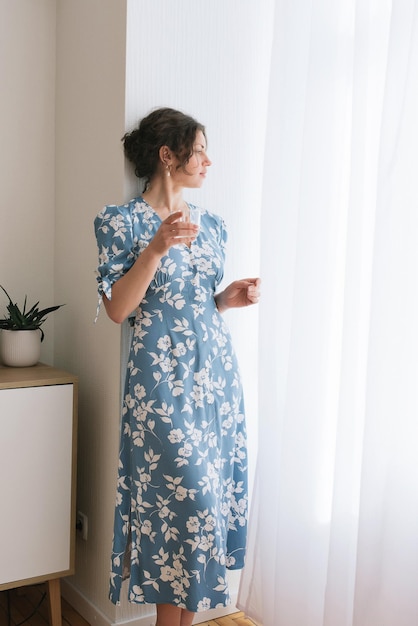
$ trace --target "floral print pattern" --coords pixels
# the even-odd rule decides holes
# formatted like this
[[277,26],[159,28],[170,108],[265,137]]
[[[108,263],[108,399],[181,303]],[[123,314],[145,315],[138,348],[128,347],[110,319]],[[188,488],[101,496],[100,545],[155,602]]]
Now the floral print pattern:
[[[239,371],[229,332],[214,300],[215,290],[223,276],[226,236],[224,223],[218,216],[202,210],[201,227],[197,238],[189,247],[182,244],[173,246],[163,258],[143,300],[135,312],[134,330],[128,363],[122,413],[120,450],[110,591],[111,601],[119,604],[122,580],[129,577],[128,600],[137,603],[169,603],[195,612],[230,604],[225,569],[241,569],[244,562],[247,520],[247,463],[244,407]],[[95,229],[99,251],[98,287],[100,300],[104,294],[111,299],[112,284],[128,270],[152,239],[161,223],[159,216],[141,197],[123,206],[106,206],[96,218]]]

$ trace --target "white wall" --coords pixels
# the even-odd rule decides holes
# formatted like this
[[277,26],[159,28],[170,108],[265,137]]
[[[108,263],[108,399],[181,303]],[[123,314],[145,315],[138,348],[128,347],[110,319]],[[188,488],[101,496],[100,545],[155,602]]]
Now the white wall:
[[[0,282],[18,304],[23,304],[24,296],[28,294],[28,303],[34,303],[39,300],[42,308],[58,303],[55,299],[53,282],[54,236],[54,195],[55,117],[54,106],[55,84],[55,0],[0,0],[0,79],[1,83],[0,118]],[[41,360],[51,365],[53,358],[54,339],[53,328],[55,319],[60,315],[61,310],[53,314],[44,325],[46,338],[42,345]],[[0,292],[0,315],[4,314],[7,301],[5,295]]]

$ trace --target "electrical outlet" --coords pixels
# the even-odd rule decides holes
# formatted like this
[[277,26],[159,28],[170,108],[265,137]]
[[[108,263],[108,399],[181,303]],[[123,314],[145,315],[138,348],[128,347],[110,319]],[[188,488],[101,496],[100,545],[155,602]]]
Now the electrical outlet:
[[76,528],[78,532],[83,540],[87,541],[88,535],[88,519],[86,515],[80,511],[77,511]]

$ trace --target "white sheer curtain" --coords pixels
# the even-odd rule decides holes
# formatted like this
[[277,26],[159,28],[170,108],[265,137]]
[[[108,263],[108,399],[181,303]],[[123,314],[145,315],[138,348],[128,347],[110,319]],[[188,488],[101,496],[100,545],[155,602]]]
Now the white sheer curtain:
[[418,112],[418,2],[414,0],[276,0],[262,217],[262,256],[263,302],[260,306],[260,415],[259,452],[251,516],[249,553],[241,584],[238,606],[263,626],[413,626],[418,624]]

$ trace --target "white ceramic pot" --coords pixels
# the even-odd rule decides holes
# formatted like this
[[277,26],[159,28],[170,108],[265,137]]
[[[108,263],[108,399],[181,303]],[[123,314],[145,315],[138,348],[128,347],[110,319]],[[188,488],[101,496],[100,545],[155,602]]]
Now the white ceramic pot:
[[14,367],[28,367],[34,365],[39,362],[41,346],[41,333],[39,329],[33,330],[6,330],[2,329],[0,333],[0,352],[2,361],[4,365]]

